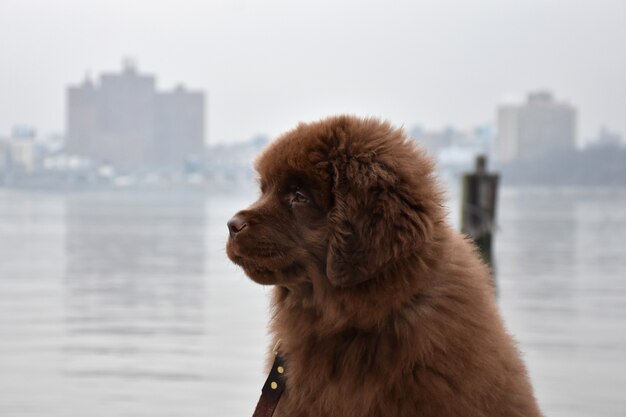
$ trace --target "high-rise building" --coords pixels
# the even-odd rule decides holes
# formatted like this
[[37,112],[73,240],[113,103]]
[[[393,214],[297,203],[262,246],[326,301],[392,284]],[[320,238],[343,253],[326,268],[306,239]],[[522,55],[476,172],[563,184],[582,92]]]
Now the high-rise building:
[[576,109],[569,104],[555,101],[551,94],[547,92],[542,91],[529,94],[527,102],[521,105],[504,105],[499,107],[497,111],[497,119],[498,131],[496,145],[496,155],[499,162],[506,162],[518,159],[528,159],[560,151],[573,151],[576,147]]
[[183,86],[178,86],[172,92],[157,93],[155,104],[155,121],[154,128],[155,158],[158,163],[166,163],[172,159],[182,161],[191,156],[201,156],[203,142],[204,120],[204,97],[203,93],[186,91]]
[[67,93],[67,151],[103,163],[109,163],[120,168],[165,167],[181,167],[187,158],[201,155],[204,147],[204,94],[179,87],[172,91],[160,92],[155,90],[155,80],[153,76],[139,74],[132,63],[126,61],[122,74],[103,74],[98,85],[87,79],[80,85],[69,87]]

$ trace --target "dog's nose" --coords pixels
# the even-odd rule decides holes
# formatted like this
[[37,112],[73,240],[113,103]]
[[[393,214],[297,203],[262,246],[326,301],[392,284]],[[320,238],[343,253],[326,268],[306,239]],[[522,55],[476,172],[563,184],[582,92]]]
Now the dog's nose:
[[247,227],[247,224],[244,218],[238,215],[234,215],[227,223],[227,224],[229,231],[231,237],[235,237],[236,234],[240,232],[245,228]]

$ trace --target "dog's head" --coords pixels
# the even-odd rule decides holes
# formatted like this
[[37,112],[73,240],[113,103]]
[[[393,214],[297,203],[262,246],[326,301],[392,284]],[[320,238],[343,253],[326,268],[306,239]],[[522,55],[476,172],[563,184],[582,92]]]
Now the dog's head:
[[378,120],[341,116],[309,124],[302,124],[273,142],[257,160],[256,167],[260,176],[261,196],[252,206],[237,213],[228,223],[230,235],[227,246],[228,257],[243,268],[252,279],[261,284],[294,285],[320,275],[335,287],[347,287],[359,284],[381,275],[386,270],[419,256],[420,252],[427,251],[435,229],[441,218],[441,198],[432,176],[432,163],[400,130]]

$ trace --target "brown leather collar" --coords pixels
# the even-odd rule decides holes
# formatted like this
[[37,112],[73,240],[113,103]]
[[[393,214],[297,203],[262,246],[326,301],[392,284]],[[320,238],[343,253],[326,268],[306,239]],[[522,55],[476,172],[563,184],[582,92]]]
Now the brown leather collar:
[[262,393],[252,417],[270,417],[273,415],[282,393],[283,393],[285,386],[284,376],[285,366],[283,359],[278,353],[276,353],[274,362],[266,381],[262,389]]

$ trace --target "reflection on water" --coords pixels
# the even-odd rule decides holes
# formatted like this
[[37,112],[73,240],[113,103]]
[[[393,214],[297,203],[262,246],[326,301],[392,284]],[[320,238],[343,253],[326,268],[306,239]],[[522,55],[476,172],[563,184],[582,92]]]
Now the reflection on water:
[[[64,279],[66,313],[65,326],[69,336],[63,350],[72,360],[66,365],[65,374],[74,377],[125,378],[177,380],[203,380],[206,376],[198,369],[190,369],[186,363],[189,357],[202,355],[202,337],[205,331],[205,288],[204,275],[205,237],[204,233],[205,203],[201,198],[189,198],[184,203],[173,201],[109,196],[105,199],[73,197],[67,199],[65,213],[66,236],[65,240],[66,268]],[[166,358],[155,367],[151,358],[156,356]]]
[[[267,318],[267,289],[251,282],[225,257],[226,221],[237,209],[245,207],[252,197],[233,195],[204,196],[177,194],[50,195],[0,191],[0,416],[250,416],[262,384]],[[501,195],[496,252],[501,307],[509,328],[521,344],[542,408],[548,416],[619,416],[626,414],[626,336],[623,331],[626,316],[626,190],[554,190],[504,189]],[[452,216],[456,216],[458,202],[452,202]]]

